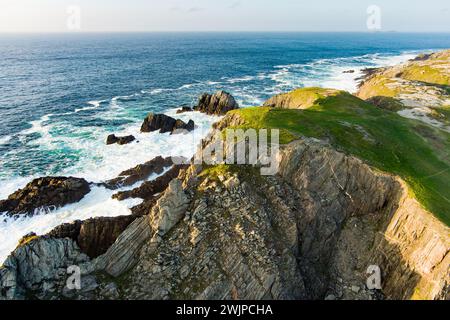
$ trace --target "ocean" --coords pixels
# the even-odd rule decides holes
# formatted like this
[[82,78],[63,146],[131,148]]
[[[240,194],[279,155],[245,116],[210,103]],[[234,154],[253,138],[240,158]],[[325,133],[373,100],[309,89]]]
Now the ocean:
[[[357,79],[364,68],[394,65],[412,58],[419,53],[450,48],[450,34],[354,33],[119,33],[111,34],[0,34],[0,200],[37,177],[51,175],[73,175],[96,183],[115,177],[122,171],[158,156],[191,156],[202,136],[196,135],[140,134],[139,129],[143,119],[148,112],[166,113],[173,116],[180,105],[194,105],[200,93],[226,90],[235,96],[241,107],[257,106],[274,94],[305,86],[318,86],[357,91]],[[81,202],[31,217],[12,219],[0,214],[0,264],[8,256],[22,236],[32,231],[42,235],[61,223],[98,216],[113,216],[130,214],[129,208],[138,203],[139,198],[122,202],[111,199],[112,192],[102,187],[93,187],[91,191]],[[193,119],[201,131],[205,133],[218,118],[194,112],[180,115],[183,120]],[[119,135],[134,134],[139,142],[123,146],[105,144],[105,137],[112,132]],[[355,73],[342,73],[353,69]]]

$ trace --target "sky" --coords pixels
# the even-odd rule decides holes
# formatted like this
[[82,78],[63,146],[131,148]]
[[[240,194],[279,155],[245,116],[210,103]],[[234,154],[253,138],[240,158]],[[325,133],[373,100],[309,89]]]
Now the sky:
[[0,0],[0,32],[121,32],[144,31],[375,31],[424,32],[450,32],[450,0],[325,0],[90,0]]

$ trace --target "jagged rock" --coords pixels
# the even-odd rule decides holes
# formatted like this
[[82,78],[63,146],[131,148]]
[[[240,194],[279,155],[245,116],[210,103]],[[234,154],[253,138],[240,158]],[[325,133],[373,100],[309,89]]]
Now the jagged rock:
[[79,234],[77,238],[77,242],[82,252],[86,254],[91,258],[95,258],[105,253],[116,240],[121,233],[138,217],[129,215],[131,216],[107,217],[95,218],[84,221],[81,225]]
[[133,168],[121,172],[117,178],[108,181],[104,184],[109,188],[114,189],[120,186],[129,186],[135,184],[136,182],[145,180],[153,174],[160,174],[165,170],[163,169],[170,166],[174,163],[171,157],[164,158],[160,156],[158,156],[153,159],[143,164],[141,164]]
[[226,114],[230,110],[238,109],[239,107],[238,103],[237,103],[232,95],[224,91],[218,91],[212,95],[205,93],[200,96],[198,104],[194,109],[194,110],[202,112],[211,115],[222,115]]
[[[448,273],[450,240],[448,228],[423,209],[410,195],[406,186],[400,179],[374,170],[360,160],[336,151],[325,143],[314,139],[303,139],[282,147],[279,156],[279,171],[277,175],[264,177],[251,167],[240,166],[222,170],[217,174],[202,170],[202,166],[193,165],[177,172],[178,176],[162,194],[148,214],[133,221],[105,253],[88,263],[90,272],[105,272],[114,277],[120,277],[116,283],[122,298],[131,299],[324,299],[333,296],[342,299],[376,299],[384,297],[364,289],[368,265],[379,265],[383,273],[383,292],[387,298],[407,299],[419,293],[428,299],[448,297]],[[154,197],[154,188],[135,190],[132,194]],[[11,275],[0,269],[0,281],[15,281]],[[109,278],[103,282],[97,280],[98,288],[104,288],[111,282]],[[28,247],[39,240],[32,240]],[[360,290],[351,290],[356,285]]]
[[42,177],[34,180],[26,185],[23,189],[19,189],[8,197],[8,199],[0,201],[0,212],[8,212],[9,215],[24,214],[32,215],[36,209],[52,207],[59,207],[68,204],[80,201],[90,190],[89,184],[85,179],[70,177]]
[[185,130],[190,131],[194,130],[195,126],[194,122],[191,119],[187,124],[181,120],[178,120],[163,114],[159,114],[149,113],[147,117],[145,118],[143,123],[141,127],[141,132],[151,132],[159,130],[160,133],[164,133],[168,132],[173,133],[177,133],[176,130]]
[[131,190],[119,192],[113,195],[113,199],[124,200],[130,198],[134,198],[151,199],[154,195],[163,191],[166,189],[170,181],[177,177],[181,169],[185,168],[187,165],[174,165],[171,169],[161,176],[155,179],[150,181],[146,181],[136,188]]
[[135,140],[135,137],[132,135],[120,137],[118,137],[113,134],[112,134],[107,137],[106,142],[107,145],[115,144],[116,143],[120,145],[124,145],[130,143]]
[[68,238],[77,241],[83,221],[79,220],[70,223],[66,223],[58,226],[53,229],[46,235],[50,237],[58,239]]
[[31,294],[36,294],[36,298],[45,299],[49,298],[53,295],[59,295],[53,288],[55,287],[62,288],[68,275],[67,268],[73,265],[79,265],[88,261],[88,257],[80,252],[78,247],[74,241],[69,239],[56,239],[48,237],[41,237],[37,239],[19,247],[9,256],[0,269],[0,299],[23,299]]
[[135,219],[130,225],[117,239],[113,245],[108,250],[105,254],[99,257],[94,261],[95,269],[103,270],[114,277],[120,276],[134,266],[139,258],[139,253],[145,243],[149,241],[152,233],[147,216],[146,216]]
[[190,107],[188,106],[183,106],[175,113],[179,114],[189,112],[195,111]]
[[154,230],[157,230],[157,234],[160,236],[164,236],[169,230],[183,218],[189,202],[188,198],[184,192],[180,180],[175,179],[170,182],[168,187],[164,194],[157,202],[156,206],[154,206],[150,214],[150,219]]
[[71,223],[64,224],[57,227],[48,233],[47,236],[58,239],[68,238],[76,241],[81,251],[86,254],[91,258],[95,258],[105,253],[118,237],[138,216],[133,214],[128,216],[106,217],[97,217],[82,221],[78,220]]
[[343,73],[348,73],[346,74],[355,73],[355,70],[345,70],[347,71],[343,71]]

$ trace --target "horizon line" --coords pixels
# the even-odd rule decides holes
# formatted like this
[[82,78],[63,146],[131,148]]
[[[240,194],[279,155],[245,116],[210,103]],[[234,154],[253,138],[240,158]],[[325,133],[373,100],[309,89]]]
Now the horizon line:
[[141,30],[119,31],[115,30],[109,31],[97,31],[91,30],[85,31],[81,30],[73,31],[0,31],[0,34],[75,34],[92,34],[133,33],[362,33],[369,34],[392,33],[414,33],[418,34],[431,33],[444,33],[449,34],[450,30],[442,31],[416,31],[378,30],[374,31],[368,30],[344,30],[340,31],[312,30]]

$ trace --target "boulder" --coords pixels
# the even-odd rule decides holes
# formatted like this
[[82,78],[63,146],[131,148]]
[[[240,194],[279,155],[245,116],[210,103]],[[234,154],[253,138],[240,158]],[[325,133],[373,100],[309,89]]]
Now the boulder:
[[116,135],[112,134],[107,137],[106,142],[107,145],[115,144],[116,143],[120,145],[124,145],[130,143],[135,140],[135,137],[132,135],[125,136],[121,137],[117,137]]
[[347,74],[355,73],[355,70],[346,70],[342,72],[345,73],[349,73]]
[[88,182],[82,178],[66,177],[42,177],[34,180],[26,185],[23,189],[19,189],[8,197],[8,199],[0,201],[0,212],[8,212],[9,215],[24,214],[32,215],[37,209],[62,206],[80,201],[86,194],[90,192],[90,187]]
[[145,118],[143,123],[141,127],[141,132],[151,132],[159,130],[160,133],[164,133],[168,132],[172,133],[176,133],[175,130],[185,130],[190,131],[194,130],[195,126],[194,122],[191,119],[187,124],[181,120],[172,118],[172,117],[163,114],[159,114],[149,113],[147,117]]
[[212,95],[206,93],[202,94],[199,99],[198,105],[193,109],[210,115],[222,115],[226,114],[230,110],[238,109],[239,107],[238,103],[237,103],[232,95],[224,91],[219,91]]

